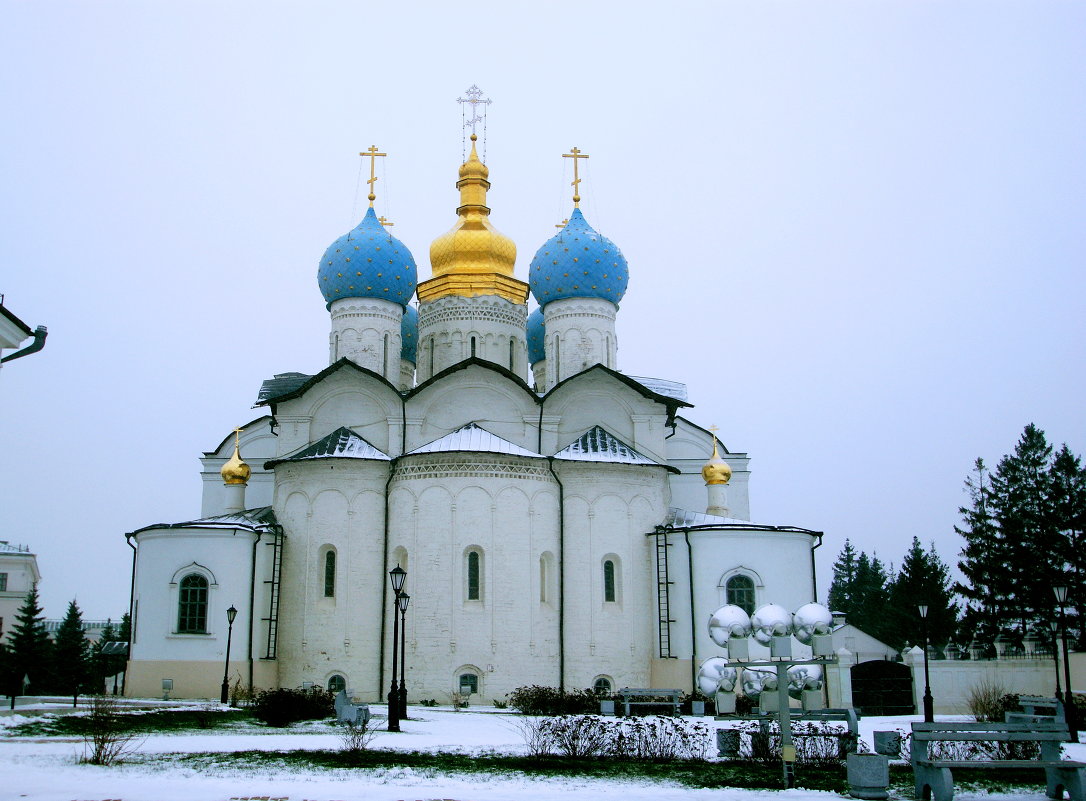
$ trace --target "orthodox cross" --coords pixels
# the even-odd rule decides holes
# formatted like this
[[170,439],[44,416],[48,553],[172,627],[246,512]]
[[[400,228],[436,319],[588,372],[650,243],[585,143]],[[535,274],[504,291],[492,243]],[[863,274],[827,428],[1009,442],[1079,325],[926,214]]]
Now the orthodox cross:
[[[477,134],[476,125],[480,122],[485,122],[485,106],[491,104],[492,100],[483,97],[483,92],[474,83],[465,93],[468,97],[456,99],[458,103],[463,104],[462,112],[466,112],[466,108],[470,107],[471,113],[471,119],[465,119],[464,127],[471,126],[472,134]],[[482,117],[480,116],[478,106],[484,106]]]
[[581,182],[578,171],[578,160],[590,158],[576,147],[572,147],[570,154],[563,154],[563,157],[573,159],[574,179],[571,184],[574,190],[573,200],[575,208],[579,207],[580,196],[579,195],[579,183]]
[[245,430],[242,428],[234,428],[235,438],[235,444],[236,450],[240,450],[240,434]]
[[707,429],[712,432],[714,447],[714,452],[716,449],[717,438],[715,432],[719,430],[718,426],[712,425]]
[[377,179],[375,176],[375,159],[378,157],[385,157],[387,154],[379,152],[376,145],[372,145],[365,151],[360,153],[360,156],[368,156],[371,162],[370,167],[370,177],[367,183],[369,186],[369,196],[368,194],[369,205],[372,209],[375,198],[374,189],[374,185]]
[[378,219],[382,226],[394,226],[395,223],[388,221],[386,217],[380,216]]

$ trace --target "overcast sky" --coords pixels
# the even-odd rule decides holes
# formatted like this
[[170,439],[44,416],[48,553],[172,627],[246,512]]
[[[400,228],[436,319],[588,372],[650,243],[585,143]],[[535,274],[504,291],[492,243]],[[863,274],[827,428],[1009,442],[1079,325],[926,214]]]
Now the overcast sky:
[[200,515],[199,455],[259,413],[251,408],[261,381],[280,371],[316,372],[327,365],[328,317],[315,280],[318,258],[365,210],[358,152],[374,143],[382,149],[377,205],[429,278],[428,246],[454,222],[462,142],[459,98],[474,83],[490,96],[486,143],[493,224],[518,245],[517,277],[570,209],[569,147],[588,152],[581,203],[589,222],[624,249],[631,280],[618,317],[620,369],[688,383],[694,422],[719,425],[725,446],[751,455],[751,512],[756,521],[825,530],[819,581],[823,600],[832,562],[845,540],[898,564],[914,534],[956,563],[963,480],[977,455],[996,462],[1031,421],[1080,454],[1086,446],[1083,369],[1086,166],[1086,2],[797,1],[793,2],[588,2],[577,5],[488,3],[0,2],[0,289],[14,314],[50,331],[46,350],[0,369],[0,539],[28,545],[38,555],[46,615],[59,618],[75,596],[88,618],[118,617],[128,606],[131,555],[123,533],[153,522],[191,519]]

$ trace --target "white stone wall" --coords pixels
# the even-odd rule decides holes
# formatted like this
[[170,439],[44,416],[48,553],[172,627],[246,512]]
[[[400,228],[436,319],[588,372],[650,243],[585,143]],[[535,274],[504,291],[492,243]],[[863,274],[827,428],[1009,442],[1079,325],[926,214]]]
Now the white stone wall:
[[[274,488],[274,474],[262,468],[265,462],[275,457],[277,451],[278,439],[270,430],[271,416],[264,416],[244,424],[244,429],[240,436],[240,450],[242,458],[248,463],[252,471],[245,493],[245,507],[250,509],[271,505]],[[233,454],[234,436],[232,431],[223,438],[215,449],[204,453],[200,459],[201,465],[202,496],[200,517],[207,517],[223,514],[228,504],[227,493],[221,475],[221,468]]]
[[617,341],[615,332],[616,306],[609,301],[591,298],[569,298],[550,302],[544,307],[546,380],[546,386],[551,387],[597,363],[617,370]]
[[[557,512],[558,490],[544,460],[488,454],[444,453],[406,457],[398,465],[390,490],[390,544],[409,574],[405,588],[412,598],[407,617],[407,684],[411,698],[433,698],[447,702],[461,671],[478,674],[481,700],[489,702],[526,683],[557,686],[557,582],[553,567],[558,550]],[[479,553],[481,573],[480,598],[468,598],[467,552]],[[540,559],[549,554],[552,568],[543,596],[540,590]],[[391,665],[391,626],[386,628],[386,678]]]
[[33,585],[40,580],[35,555],[30,553],[0,553],[0,573],[7,573],[7,589],[0,592],[0,619],[2,619],[2,630],[0,630],[0,640],[7,640],[15,623],[15,617],[25,600]]
[[447,296],[419,305],[419,328],[416,361],[417,382],[422,383],[441,371],[470,357],[474,354],[478,358],[494,362],[509,370],[526,382],[528,373],[526,338],[527,305],[513,303],[498,296],[471,297]]
[[403,307],[394,302],[371,298],[343,298],[332,303],[329,308],[331,318],[330,351],[329,364],[333,363],[342,358],[347,358],[359,365],[382,375],[394,385],[400,380],[401,330]]
[[[283,559],[278,653],[282,686],[298,686],[307,680],[324,687],[333,674],[340,674],[358,694],[371,700],[379,695],[378,674],[383,595],[387,583],[384,547],[385,488],[390,463],[347,459],[331,459],[278,465],[276,469],[276,516],[287,533]],[[330,598],[325,595],[325,553],[335,551],[336,573],[334,592]]]
[[[655,576],[650,559],[651,545],[645,534],[661,521],[666,510],[668,494],[664,468],[594,463],[556,462],[556,469],[564,488],[565,526],[565,596],[566,688],[589,688],[597,676],[608,676],[614,688],[648,686],[650,660],[654,653],[653,621],[655,605]],[[616,562],[616,598],[612,603],[604,599],[604,561]]]
[[[228,626],[226,611],[231,605],[237,609],[231,646],[232,679],[240,678],[244,686],[248,681],[248,658],[259,661],[266,655],[267,627],[265,619],[269,605],[269,586],[263,582],[270,576],[271,537],[265,534],[256,546],[256,574],[253,582],[254,532],[241,529],[153,529],[136,534],[137,554],[133,599],[133,637],[128,675],[135,680],[126,691],[131,695],[137,686],[160,686],[161,678],[175,678],[174,697],[217,697],[223,673],[178,686],[176,677],[157,675],[162,663],[210,662],[224,665]],[[207,632],[203,634],[177,633],[179,582],[190,573],[198,573],[209,581]],[[248,605],[253,591],[253,609]]]
[[[929,660],[929,679],[936,714],[969,714],[968,699],[971,690],[985,683],[1001,687],[1008,693],[1053,697],[1056,681],[1054,659],[1048,657],[1035,659],[978,660]],[[904,654],[904,661],[912,668],[915,700],[918,710],[923,710],[924,680],[924,661],[922,649],[915,647]],[[1061,664],[1061,680],[1063,675]]]

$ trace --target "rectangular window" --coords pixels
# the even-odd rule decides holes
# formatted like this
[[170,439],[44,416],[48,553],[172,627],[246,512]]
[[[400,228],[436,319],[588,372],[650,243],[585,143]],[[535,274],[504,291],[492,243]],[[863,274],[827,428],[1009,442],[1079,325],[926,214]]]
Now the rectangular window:
[[604,602],[616,602],[615,563],[611,560],[606,560],[603,565],[604,581]]
[[8,573],[4,572],[0,574],[0,592],[7,591],[8,577]]
[[336,556],[334,551],[328,551],[325,556],[324,585],[324,597],[334,597],[335,593],[335,584]]
[[472,551],[467,554],[467,600],[480,600],[481,595],[480,590],[480,557],[478,552]]

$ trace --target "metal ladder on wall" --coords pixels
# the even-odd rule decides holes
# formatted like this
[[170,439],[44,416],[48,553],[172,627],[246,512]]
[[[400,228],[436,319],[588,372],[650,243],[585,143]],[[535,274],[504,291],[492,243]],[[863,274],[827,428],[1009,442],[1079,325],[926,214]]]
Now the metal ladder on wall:
[[271,546],[273,550],[273,559],[271,577],[263,583],[270,585],[270,593],[269,616],[263,619],[268,625],[268,637],[266,653],[264,659],[276,659],[279,599],[280,591],[280,580],[282,556],[282,541],[283,537],[282,533],[273,532]]
[[658,603],[659,618],[658,623],[660,658],[665,659],[672,658],[670,639],[670,624],[675,622],[670,616],[669,587],[672,583],[669,579],[668,550],[672,545],[667,541],[667,534],[656,534],[656,552]]

